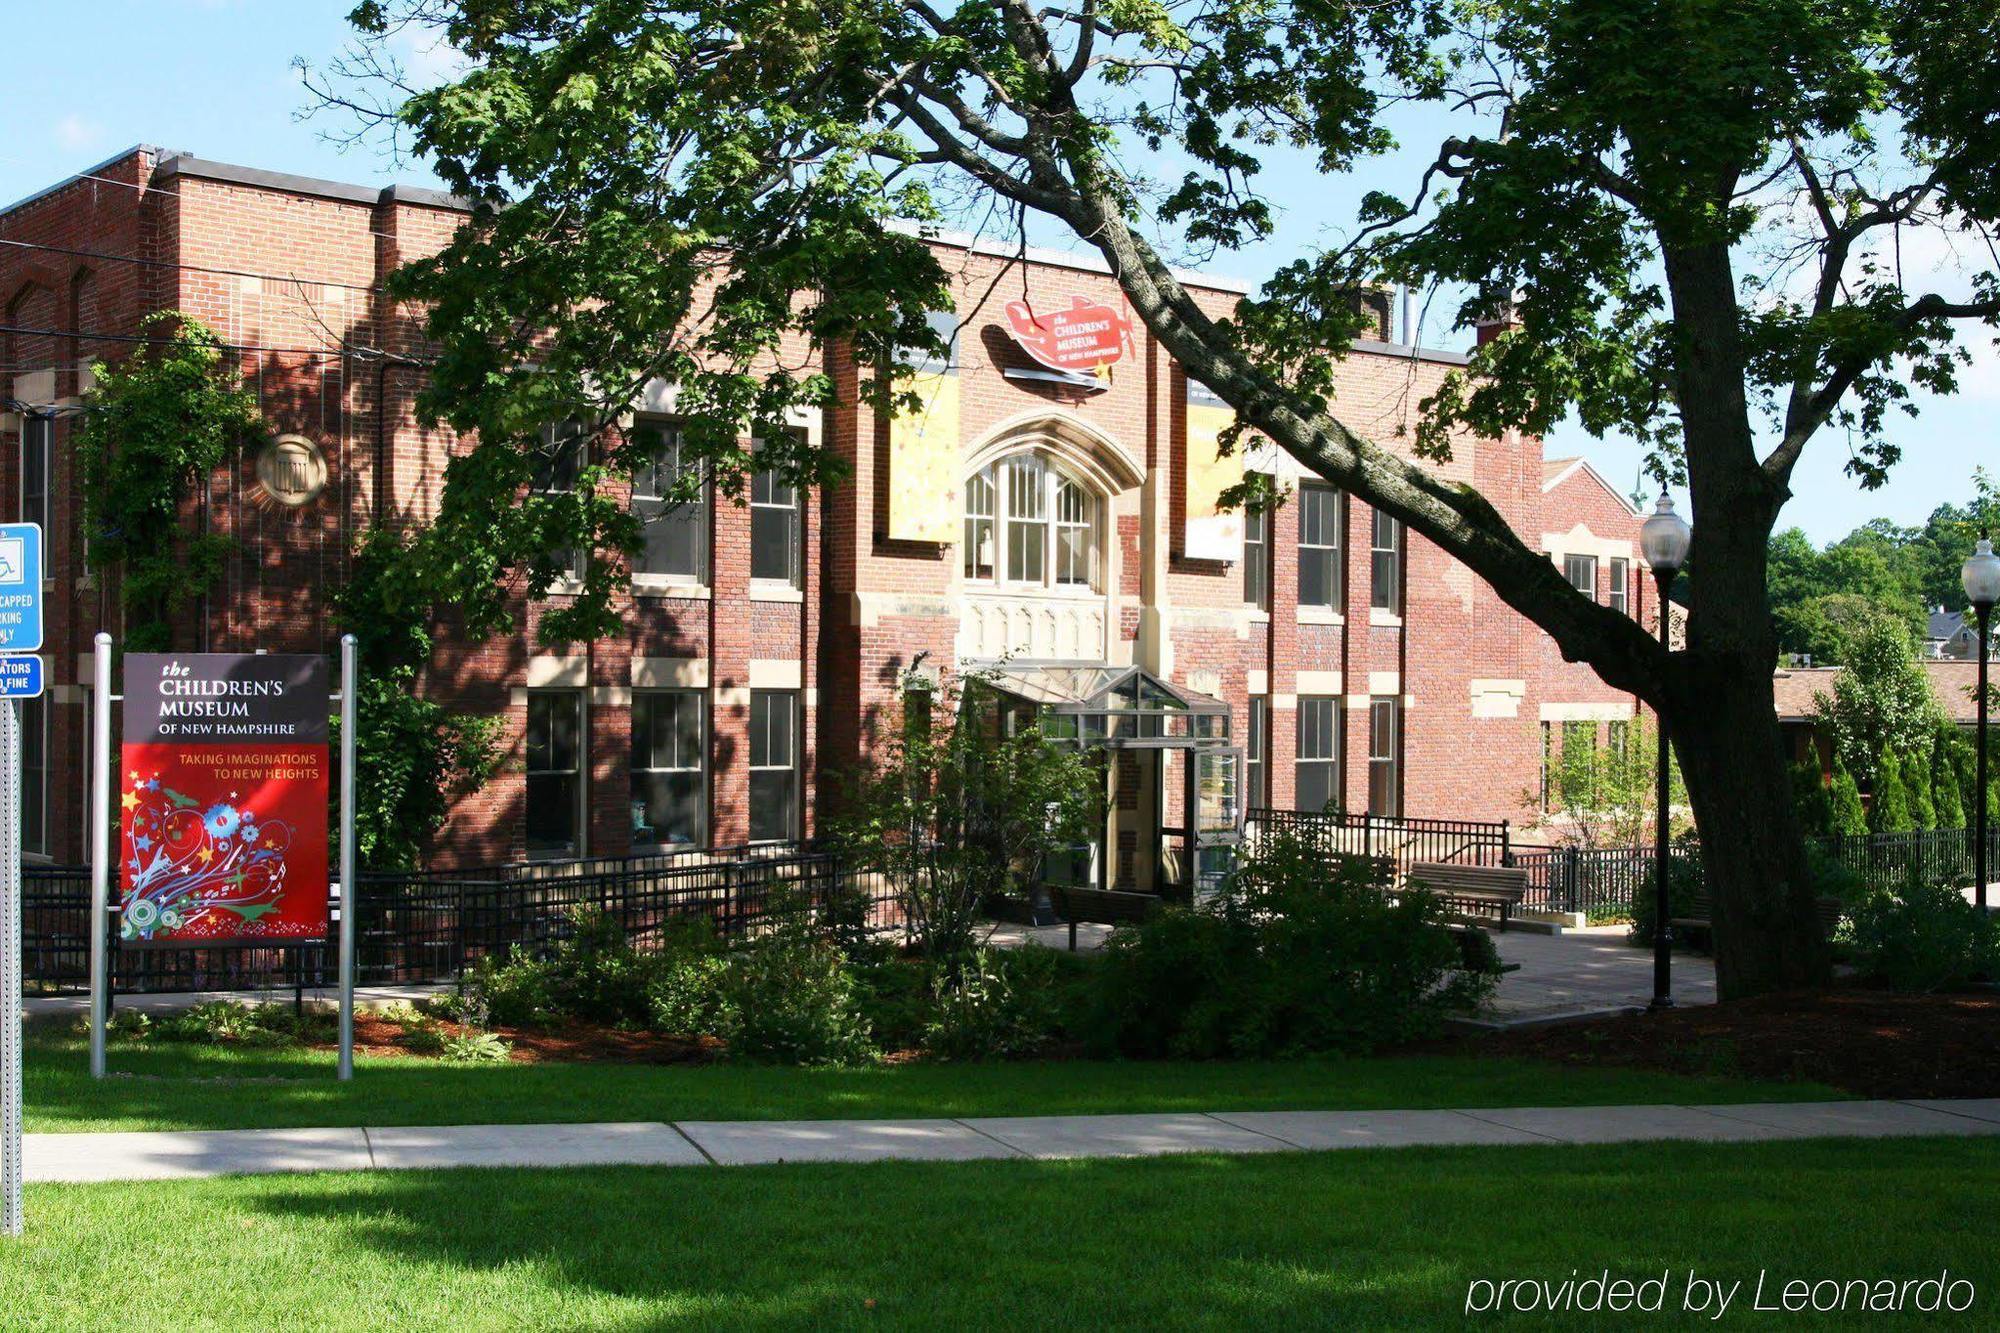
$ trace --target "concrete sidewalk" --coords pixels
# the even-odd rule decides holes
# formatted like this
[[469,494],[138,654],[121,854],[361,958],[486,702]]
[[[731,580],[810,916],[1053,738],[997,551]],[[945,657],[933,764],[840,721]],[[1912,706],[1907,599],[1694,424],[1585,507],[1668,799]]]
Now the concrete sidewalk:
[[1730,1141],[2000,1134],[2000,1099],[1966,1100],[1314,1112],[1281,1111],[946,1119],[488,1125],[27,1135],[24,1175],[34,1182],[147,1180],[261,1173],[466,1167],[665,1166],[742,1165],[829,1161],[1115,1158],[1194,1152],[1236,1153],[1450,1145],[1516,1146],[1673,1140]]

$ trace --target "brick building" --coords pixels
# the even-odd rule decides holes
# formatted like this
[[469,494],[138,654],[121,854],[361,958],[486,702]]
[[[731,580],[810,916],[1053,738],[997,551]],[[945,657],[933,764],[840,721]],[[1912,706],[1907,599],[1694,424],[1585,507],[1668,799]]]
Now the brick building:
[[[615,853],[684,841],[722,845],[811,834],[816,786],[854,764],[912,682],[967,661],[994,664],[1014,699],[1094,709],[1087,696],[1107,688],[1197,714],[1204,743],[1117,749],[1095,875],[1138,887],[1182,874],[1171,839],[1196,782],[1247,804],[1518,821],[1528,814],[1550,744],[1599,743],[1634,704],[1573,663],[1458,562],[1272,452],[1219,462],[1211,441],[1229,416],[1141,327],[1120,334],[1116,360],[1090,374],[1050,368],[994,289],[1017,253],[939,239],[958,297],[953,356],[918,376],[926,412],[884,421],[860,403],[854,366],[832,361],[843,406],[796,425],[851,466],[848,482],[803,496],[760,477],[743,503],[671,508],[652,499],[675,466],[671,386],[654,386],[628,423],[660,432],[659,468],[632,483],[648,540],[633,564],[623,635],[554,654],[535,645],[540,602],[523,605],[520,635],[478,643],[444,640],[424,688],[454,708],[504,716],[508,757],[498,778],[455,810],[437,852],[446,862]],[[89,640],[115,623],[115,598],[83,562],[79,476],[66,415],[90,383],[90,363],[129,351],[147,312],[175,308],[202,319],[235,349],[278,439],[207,481],[189,518],[236,539],[228,570],[180,627],[189,650],[332,651],[326,589],[342,578],[356,538],[371,525],[421,523],[434,507],[453,440],[415,423],[421,315],[386,299],[380,281],[396,264],[439,247],[464,216],[446,195],[303,179],[137,148],[0,212],[0,383],[13,401],[0,433],[6,507],[45,524],[51,593],[50,696],[31,712],[29,849],[57,861],[81,858]],[[1544,460],[1538,439],[1459,439],[1446,472],[1475,486],[1582,589],[1649,620],[1653,593],[1637,564],[1637,512],[1582,460]],[[1406,440],[1420,402],[1463,355],[1394,343],[1387,306],[1341,372],[1345,418],[1380,441]],[[1117,285],[1089,258],[1036,253],[1004,286],[1031,320],[1090,306],[1126,319]],[[1268,518],[1220,511],[1215,494],[1246,465],[1276,474],[1293,494]],[[1245,288],[1189,274],[1201,301],[1225,311]]]

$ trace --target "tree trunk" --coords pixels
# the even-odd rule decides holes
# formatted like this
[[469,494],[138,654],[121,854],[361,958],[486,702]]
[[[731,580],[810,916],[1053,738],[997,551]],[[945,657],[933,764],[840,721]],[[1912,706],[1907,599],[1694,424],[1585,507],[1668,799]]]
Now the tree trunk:
[[1713,940],[1718,990],[1723,999],[1823,984],[1828,975],[1828,957],[1790,791],[1768,673],[1749,675],[1695,669],[1679,690],[1667,722],[1701,840],[1703,869],[1713,906]]
[[1778,647],[1768,605],[1768,534],[1786,496],[1758,458],[1744,391],[1744,362],[1733,277],[1726,244],[1710,243],[1663,252],[1677,325],[1676,376],[1694,518],[1687,642],[1668,673],[1663,708],[1700,833],[1704,874],[1711,895],[1718,989],[1723,999],[1824,983],[1828,960],[1776,721],[1773,682]]

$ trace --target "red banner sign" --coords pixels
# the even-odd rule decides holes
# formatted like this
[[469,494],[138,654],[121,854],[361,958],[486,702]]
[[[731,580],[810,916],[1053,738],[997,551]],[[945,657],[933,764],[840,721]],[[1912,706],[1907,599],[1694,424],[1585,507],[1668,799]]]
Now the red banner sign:
[[1120,359],[1131,339],[1131,325],[1124,315],[1108,306],[1074,295],[1070,307],[1036,314],[1027,301],[1009,301],[1005,308],[1014,337],[1031,356],[1049,368],[1069,373],[1092,373]]
[[120,780],[121,936],[131,945],[324,940],[328,930],[328,690],[325,658],[305,655],[131,654],[125,658],[124,726]]

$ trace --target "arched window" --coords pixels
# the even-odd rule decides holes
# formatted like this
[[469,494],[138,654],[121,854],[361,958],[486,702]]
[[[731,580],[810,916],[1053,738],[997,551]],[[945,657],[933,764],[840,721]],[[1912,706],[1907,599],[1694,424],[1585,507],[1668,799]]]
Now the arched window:
[[1023,453],[1004,458],[971,476],[965,489],[963,570],[966,580],[1022,586],[1088,590],[1098,581],[1099,497],[1037,453]]

